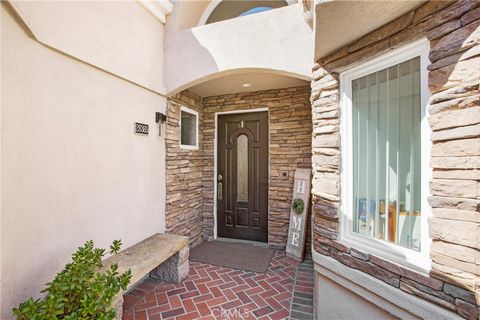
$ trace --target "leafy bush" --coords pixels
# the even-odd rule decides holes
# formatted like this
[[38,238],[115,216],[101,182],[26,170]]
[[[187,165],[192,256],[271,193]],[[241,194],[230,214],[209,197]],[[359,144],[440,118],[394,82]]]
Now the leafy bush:
[[[72,255],[72,261],[65,266],[64,270],[57,274],[53,281],[47,284],[47,288],[42,291],[47,293],[46,298],[35,300],[31,298],[20,304],[18,308],[13,308],[13,314],[20,320],[52,320],[57,319],[80,320],[93,319],[104,320],[115,319],[116,313],[112,305],[113,300],[120,290],[125,290],[131,279],[131,270],[118,274],[118,265],[114,264],[103,273],[98,271],[102,264],[102,259],[105,254],[105,249],[94,248],[94,243],[90,239]],[[110,247],[111,255],[119,252],[121,245],[121,240],[115,240]]]

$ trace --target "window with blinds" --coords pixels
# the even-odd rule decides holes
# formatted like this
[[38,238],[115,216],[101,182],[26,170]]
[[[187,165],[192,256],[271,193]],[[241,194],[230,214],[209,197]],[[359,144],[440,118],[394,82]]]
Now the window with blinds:
[[353,168],[353,207],[352,232],[386,241],[411,249],[419,251],[421,244],[420,226],[421,221],[421,135],[420,58],[418,57],[356,79],[352,81],[352,124]]

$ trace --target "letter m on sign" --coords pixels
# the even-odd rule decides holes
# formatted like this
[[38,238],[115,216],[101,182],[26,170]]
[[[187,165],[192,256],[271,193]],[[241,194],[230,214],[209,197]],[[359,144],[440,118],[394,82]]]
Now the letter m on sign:
[[293,216],[293,229],[300,231],[302,231],[301,226],[302,218],[300,217]]

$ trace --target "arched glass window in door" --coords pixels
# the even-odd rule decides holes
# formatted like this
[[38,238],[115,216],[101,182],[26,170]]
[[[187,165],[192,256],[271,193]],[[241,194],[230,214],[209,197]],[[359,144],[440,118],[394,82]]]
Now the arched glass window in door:
[[244,134],[242,134],[237,137],[237,201],[248,201],[248,137]]

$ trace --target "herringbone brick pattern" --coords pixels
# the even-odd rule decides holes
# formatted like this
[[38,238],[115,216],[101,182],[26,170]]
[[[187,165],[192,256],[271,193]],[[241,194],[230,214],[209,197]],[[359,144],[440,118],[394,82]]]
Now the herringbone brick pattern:
[[[176,285],[167,283],[152,279],[146,279],[125,296],[123,320],[191,319],[289,319],[298,263],[292,259],[286,257],[283,251],[277,251],[266,274],[262,274],[248,271],[238,270],[203,263],[191,262],[189,277],[184,281]],[[314,288],[307,285],[306,288]]]

